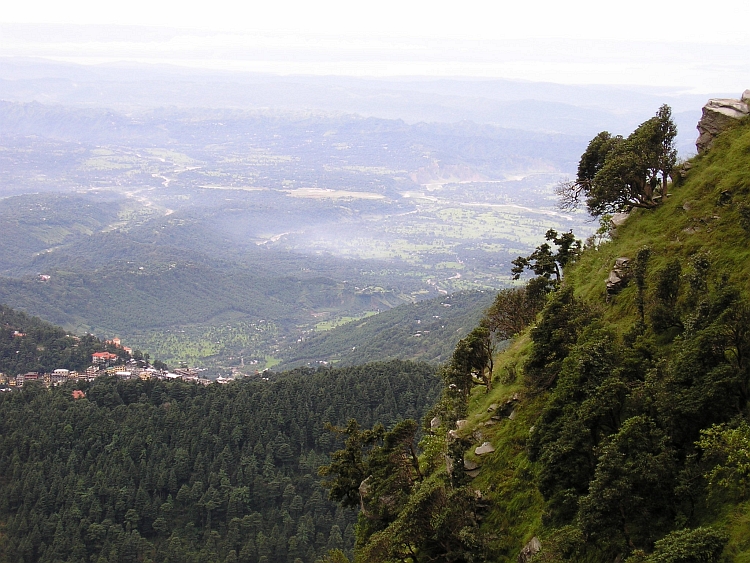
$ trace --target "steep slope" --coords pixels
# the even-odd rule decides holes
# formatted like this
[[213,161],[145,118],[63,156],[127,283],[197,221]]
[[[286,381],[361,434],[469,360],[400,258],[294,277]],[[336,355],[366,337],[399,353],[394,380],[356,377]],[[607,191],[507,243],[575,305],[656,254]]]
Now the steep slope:
[[[501,382],[491,393],[473,390],[468,417],[458,435],[472,442],[490,441],[496,451],[478,458],[472,445],[466,458],[481,463],[481,472],[472,482],[491,507],[482,524],[492,560],[512,561],[534,536],[541,538],[540,560],[637,561],[711,561],[726,539],[725,556],[734,561],[750,561],[747,491],[746,454],[737,453],[750,444],[747,428],[750,336],[750,284],[750,124],[746,123],[721,135],[711,151],[691,161],[688,173],[674,184],[666,201],[654,211],[635,210],[608,242],[588,250],[567,270],[563,287],[550,300],[535,326],[522,336],[496,361],[495,378]],[[629,285],[616,295],[607,294],[606,279],[619,257],[630,258]],[[493,421],[493,407],[510,401],[512,416]],[[691,558],[679,557],[680,548],[692,553]]]
[[[361,506],[355,561],[482,561],[686,562],[750,561],[750,423],[750,205],[750,121],[719,136],[712,149],[682,167],[664,200],[653,210],[637,210],[601,245],[590,244],[566,266],[562,284],[543,278],[522,292],[501,294],[495,304],[508,307],[497,317],[509,322],[518,317],[516,305],[543,287],[554,287],[534,323],[515,337],[509,347],[492,361],[492,314],[459,343],[443,371],[443,395],[425,420],[421,459],[414,457],[415,424],[406,420],[392,429],[347,427],[348,442],[324,469],[332,497],[346,506]],[[619,283],[611,273],[617,262]]]
[[457,293],[412,304],[405,304],[364,319],[350,322],[327,331],[311,335],[283,354],[287,359],[279,365],[279,369],[323,362],[335,362],[339,365],[351,365],[395,359],[441,363],[447,360],[456,344],[464,336],[478,323],[484,310],[491,305],[494,295],[488,291],[457,292]]

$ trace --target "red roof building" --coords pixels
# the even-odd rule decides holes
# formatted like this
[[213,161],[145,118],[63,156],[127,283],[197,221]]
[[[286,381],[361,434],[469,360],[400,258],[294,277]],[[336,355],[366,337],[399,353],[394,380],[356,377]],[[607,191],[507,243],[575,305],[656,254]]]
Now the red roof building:
[[100,363],[107,362],[112,360],[116,360],[118,357],[117,355],[106,351],[104,352],[97,352],[92,354],[92,363]]

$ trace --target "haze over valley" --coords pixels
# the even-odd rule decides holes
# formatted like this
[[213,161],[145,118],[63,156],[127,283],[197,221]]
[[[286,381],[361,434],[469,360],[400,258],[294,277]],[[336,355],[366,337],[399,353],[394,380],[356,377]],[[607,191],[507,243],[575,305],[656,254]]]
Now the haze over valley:
[[[481,303],[510,282],[510,261],[537,245],[549,227],[585,239],[599,226],[584,213],[563,213],[558,209],[553,186],[575,174],[578,157],[592,134],[601,129],[626,130],[648,117],[659,96],[644,89],[550,85],[497,80],[429,79],[372,80],[351,78],[253,75],[162,67],[83,66],[24,59],[0,61],[0,161],[0,208],[5,232],[0,249],[0,301],[74,330],[119,337],[134,347],[151,350],[167,362],[210,367],[213,374],[253,372],[300,356],[293,351],[313,335],[397,306],[432,298],[439,309],[442,297],[458,291],[474,292]],[[414,327],[415,345],[402,355],[416,359],[443,360]],[[449,325],[452,343],[475,322],[471,316]],[[670,94],[677,108],[693,108],[695,95]],[[338,351],[305,358],[312,365],[340,360]],[[692,150],[693,133],[688,128],[677,140],[686,155]],[[676,117],[695,124],[696,109],[686,109]]]

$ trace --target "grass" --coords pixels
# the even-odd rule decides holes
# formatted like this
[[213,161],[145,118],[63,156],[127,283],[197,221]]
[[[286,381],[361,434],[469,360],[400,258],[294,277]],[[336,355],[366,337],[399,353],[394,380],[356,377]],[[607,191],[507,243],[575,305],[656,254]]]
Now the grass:
[[[713,151],[696,159],[683,185],[671,186],[670,195],[660,207],[653,211],[635,210],[630,218],[615,233],[613,240],[602,245],[597,251],[585,253],[581,260],[565,273],[579,296],[589,300],[601,302],[605,296],[605,280],[617,257],[624,256],[633,259],[641,247],[650,245],[652,252],[648,267],[656,272],[676,257],[683,262],[683,272],[691,257],[700,251],[708,256],[716,270],[727,274],[730,283],[744,289],[746,297],[749,288],[747,281],[750,277],[750,231],[742,227],[739,206],[750,204],[750,124],[730,131],[719,138]],[[620,302],[615,309],[616,314],[628,315],[629,311]],[[616,300],[621,302],[631,298],[632,288]],[[722,192],[729,192],[729,196],[722,196]]]
[[[690,259],[698,253],[707,254],[717,275],[725,274],[729,282],[750,297],[750,226],[743,227],[740,212],[741,206],[750,204],[750,122],[728,132],[718,139],[713,152],[694,159],[692,168],[683,183],[671,186],[670,195],[659,208],[651,211],[636,210],[609,242],[588,251],[565,272],[566,282],[572,285],[577,296],[600,308],[604,319],[621,331],[628,330],[637,318],[636,289],[632,284],[615,297],[607,300],[605,283],[616,258],[623,256],[633,259],[640,248],[648,245],[652,250],[648,272],[657,272],[674,259],[679,259],[685,272],[689,270]],[[483,387],[475,388],[471,398],[467,428],[461,433],[477,444],[489,440],[496,451],[477,458],[472,447],[465,457],[478,462],[482,468],[479,476],[471,482],[491,502],[492,508],[481,527],[491,535],[491,549],[495,561],[515,561],[521,548],[536,534],[544,540],[545,529],[542,523],[543,500],[535,485],[535,468],[526,455],[525,445],[531,427],[541,411],[544,397],[523,396],[521,367],[530,347],[528,332],[516,339],[496,360],[495,381],[502,381],[488,394]],[[702,524],[726,529],[731,537],[726,553],[733,561],[750,563],[750,502],[729,498],[719,511],[706,511]],[[520,400],[513,420],[504,419],[491,426],[485,426],[492,414],[486,410],[492,402],[500,404],[518,392]],[[517,379],[508,376],[517,372]]]
[[320,322],[315,325],[315,330],[319,332],[324,332],[351,322],[361,320],[379,313],[376,311],[368,311],[363,314],[358,316],[346,316],[338,317],[334,319]]
[[[504,562],[516,561],[521,547],[542,530],[542,513],[544,502],[535,485],[535,468],[526,455],[526,442],[531,427],[540,412],[541,402],[539,398],[523,396],[520,369],[529,351],[530,340],[526,334],[517,338],[513,343],[497,360],[494,372],[494,386],[490,392],[485,392],[485,386],[475,387],[470,398],[468,424],[461,434],[472,439],[477,445],[487,440],[496,448],[493,453],[476,456],[473,445],[464,457],[481,465],[480,473],[472,482],[472,484],[493,507],[482,523],[482,529],[490,538],[489,548],[493,555],[493,561]],[[513,421],[507,418],[497,422],[490,420],[494,413],[487,410],[493,403],[501,406],[515,395],[519,397]]]

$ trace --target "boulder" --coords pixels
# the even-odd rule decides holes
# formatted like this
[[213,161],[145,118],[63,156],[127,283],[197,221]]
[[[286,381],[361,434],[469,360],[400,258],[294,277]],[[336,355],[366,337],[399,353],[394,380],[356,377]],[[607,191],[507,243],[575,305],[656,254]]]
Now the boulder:
[[466,471],[466,475],[471,478],[473,479],[477,477],[480,473],[481,470],[478,468],[474,470]]
[[628,213],[623,212],[619,213],[615,213],[611,216],[610,221],[610,226],[613,230],[625,223],[629,215]]
[[472,471],[479,468],[479,464],[471,460],[466,460],[465,458],[464,462],[464,466],[465,470],[470,471]]
[[699,136],[696,142],[697,152],[701,154],[710,149],[716,137],[721,133],[736,124],[738,120],[750,114],[750,96],[747,89],[742,96],[743,100],[729,99],[710,99],[707,104],[703,107],[702,116],[697,126]]
[[461,430],[465,429],[468,425],[468,421],[467,419],[463,419],[461,420],[457,420],[456,425],[457,430]]
[[367,507],[365,499],[369,494],[371,490],[370,482],[372,478],[372,475],[370,475],[360,483],[358,490],[360,498],[360,505],[362,513],[366,515],[368,514]]
[[611,271],[606,282],[606,290],[608,295],[613,295],[619,292],[627,285],[629,276],[629,259],[625,257],[621,257],[616,259],[614,267]]
[[475,454],[478,455],[483,455],[489,453],[491,453],[495,451],[495,449],[490,442],[483,442],[481,446],[478,446],[475,450]]
[[508,419],[510,420],[514,420],[516,417],[516,410],[514,410],[509,414]]
[[430,427],[433,431],[437,429],[441,426],[441,420],[439,416],[435,416],[430,422]]
[[529,563],[532,559],[541,549],[541,542],[535,535],[524,547],[519,554],[518,559],[518,563]]

